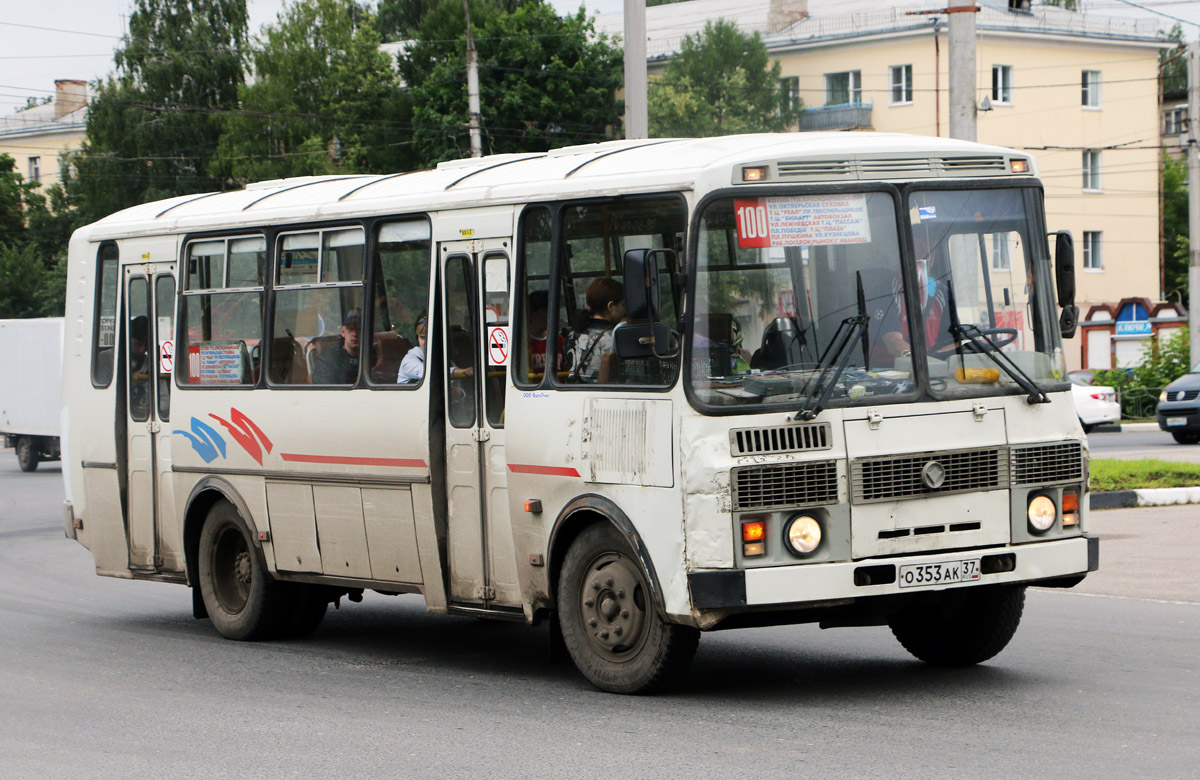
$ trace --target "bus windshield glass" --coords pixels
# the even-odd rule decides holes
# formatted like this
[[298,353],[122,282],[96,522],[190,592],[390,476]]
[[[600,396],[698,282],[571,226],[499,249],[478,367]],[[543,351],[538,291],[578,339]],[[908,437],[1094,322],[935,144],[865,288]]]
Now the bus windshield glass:
[[[1058,382],[1063,374],[1061,345],[1049,295],[1049,279],[1044,260],[1039,268],[1029,251],[1031,234],[1026,192],[1016,189],[912,192],[902,204],[910,225],[897,225],[895,200],[889,192],[827,193],[713,200],[700,217],[690,372],[695,398],[705,406],[754,405],[812,411],[831,406],[915,400],[927,375],[929,393],[938,398],[1019,393]],[[916,256],[904,269],[900,247],[911,229]]]

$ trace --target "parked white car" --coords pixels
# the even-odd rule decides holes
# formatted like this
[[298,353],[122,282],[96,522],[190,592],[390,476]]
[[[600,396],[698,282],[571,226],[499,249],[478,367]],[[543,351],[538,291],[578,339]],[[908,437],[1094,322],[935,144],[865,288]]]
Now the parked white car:
[[1089,432],[1098,425],[1119,422],[1121,415],[1120,406],[1116,399],[1115,389],[1109,386],[1101,386],[1082,383],[1082,378],[1072,376],[1072,394],[1079,418],[1085,432]]

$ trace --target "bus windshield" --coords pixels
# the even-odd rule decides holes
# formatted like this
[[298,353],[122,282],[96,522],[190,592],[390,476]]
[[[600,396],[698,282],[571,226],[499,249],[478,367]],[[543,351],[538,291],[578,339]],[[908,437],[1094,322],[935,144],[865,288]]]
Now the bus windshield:
[[[1026,193],[1019,189],[942,190],[909,192],[902,205],[909,224],[897,224],[896,198],[889,192],[830,193],[713,200],[700,217],[690,375],[695,398],[705,406],[758,405],[817,413],[823,406],[913,400],[924,391],[938,398],[1036,392],[1066,376],[1045,261],[1035,262]],[[910,230],[915,256],[902,262],[901,246]]]

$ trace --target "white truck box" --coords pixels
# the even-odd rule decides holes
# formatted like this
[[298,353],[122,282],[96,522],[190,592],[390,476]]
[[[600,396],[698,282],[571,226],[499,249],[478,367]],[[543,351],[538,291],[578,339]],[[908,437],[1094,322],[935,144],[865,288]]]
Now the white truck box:
[[39,460],[57,459],[59,445],[64,319],[56,318],[0,320],[0,434],[4,435],[5,445],[20,448],[19,440],[23,437],[32,441]]

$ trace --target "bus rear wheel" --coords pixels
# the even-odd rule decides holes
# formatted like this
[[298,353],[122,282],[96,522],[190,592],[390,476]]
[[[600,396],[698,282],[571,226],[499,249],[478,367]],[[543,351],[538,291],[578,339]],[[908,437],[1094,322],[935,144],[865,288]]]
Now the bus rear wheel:
[[218,501],[209,511],[200,535],[198,565],[199,585],[206,610],[218,632],[226,638],[238,640],[257,640],[275,638],[284,627],[283,622],[290,613],[290,600],[282,586],[271,579],[254,545],[248,528],[234,506],[226,501]]
[[892,617],[889,624],[894,635],[904,648],[915,657],[931,665],[951,667],[974,665],[990,659],[1003,650],[1015,633],[1021,619],[1025,597],[1025,585],[1001,585],[948,591],[939,595],[935,601],[922,600]]
[[17,441],[15,450],[21,472],[32,472],[36,470],[40,461],[39,452],[32,439],[27,436],[22,436]]
[[689,666],[697,647],[699,632],[692,628],[667,623],[659,614],[648,587],[646,576],[623,536],[611,524],[598,523],[583,530],[568,549],[559,578],[557,604],[563,641],[575,665],[592,684],[605,691],[629,694],[649,693],[666,688],[676,681]]

